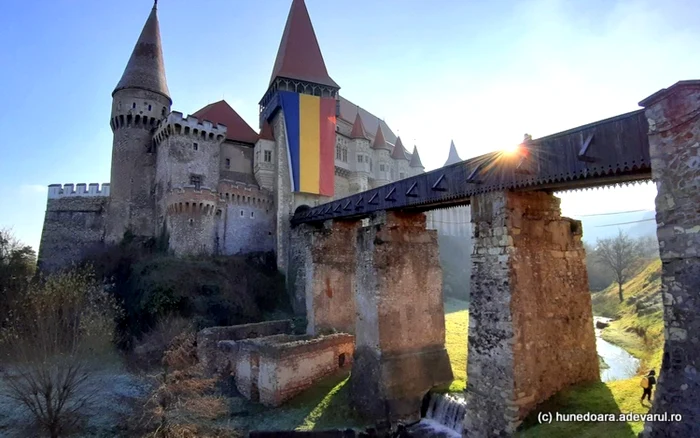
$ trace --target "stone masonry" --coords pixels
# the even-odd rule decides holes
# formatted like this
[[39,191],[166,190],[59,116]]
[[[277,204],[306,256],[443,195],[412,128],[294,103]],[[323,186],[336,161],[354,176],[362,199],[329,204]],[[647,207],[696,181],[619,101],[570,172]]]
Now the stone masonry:
[[421,400],[432,387],[451,381],[453,376],[445,346],[444,309],[442,291],[442,276],[438,254],[437,231],[425,229],[426,219],[423,213],[384,212],[372,218],[370,226],[360,228],[357,235],[356,262],[356,345],[351,384],[351,402],[362,414],[370,419],[419,420]]
[[305,224],[292,229],[297,256],[289,265],[295,270],[295,281],[293,285],[293,295],[306,303],[307,334],[315,335],[330,331],[337,331],[355,334],[355,242],[359,221],[327,221],[319,228]]
[[109,195],[109,184],[103,184],[101,191],[98,184],[79,184],[74,188],[73,184],[67,184],[63,186],[57,184],[49,186],[49,191],[38,260],[38,266],[42,271],[49,272],[69,267],[74,262],[78,262],[90,251],[102,244],[105,236],[105,225]]
[[650,155],[652,162],[652,177],[657,185],[656,209],[657,233],[662,263],[662,287],[665,323],[665,342],[663,358],[651,414],[682,414],[682,422],[647,422],[641,435],[647,437],[683,437],[700,436],[700,296],[700,84],[699,80],[679,82],[650,96],[639,104],[645,107],[649,126]]
[[321,378],[344,368],[349,369],[352,362],[352,354],[354,346],[353,335],[339,333],[322,337],[278,335],[240,341],[235,368],[236,387],[247,399],[269,406],[278,406],[312,386]]
[[580,222],[560,216],[559,200],[550,194],[539,192],[498,192],[475,196],[472,200],[473,240],[474,246],[470,310],[466,430],[473,436],[495,436],[512,434],[521,421],[534,407],[562,389],[577,383],[599,380],[599,371]]

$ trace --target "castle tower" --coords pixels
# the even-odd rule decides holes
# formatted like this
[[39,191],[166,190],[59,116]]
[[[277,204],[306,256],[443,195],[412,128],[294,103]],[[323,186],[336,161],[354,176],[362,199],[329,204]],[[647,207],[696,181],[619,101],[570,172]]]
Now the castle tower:
[[350,192],[355,193],[365,191],[369,189],[368,180],[370,173],[370,159],[371,155],[370,144],[358,107],[358,111],[355,118],[350,135],[355,143],[356,158],[355,163],[355,169],[350,180]]
[[169,112],[172,103],[166,81],[156,4],[153,7],[134,48],[123,74],[112,95],[113,99],[110,125],[113,131],[113,138],[111,172],[111,190],[107,224],[106,238],[107,242],[119,242],[127,229],[137,236],[150,237],[155,236],[155,199],[154,195],[155,165],[155,153],[152,146],[153,132]]
[[381,127],[381,123],[378,123],[377,130],[372,146],[374,158],[373,172],[376,186],[381,186],[390,182],[390,169],[391,163],[390,154],[392,150],[391,146],[386,141]]
[[277,237],[276,248],[278,268],[287,273],[287,268],[290,228],[290,218],[296,208],[303,205],[316,205],[331,199],[334,194],[335,165],[334,160],[336,117],[339,110],[338,93],[340,86],[329,76],[304,0],[293,0],[272,72],[268,89],[260,102],[260,128],[267,122],[271,124],[275,143],[275,180],[273,185],[277,215]]
[[172,112],[156,132],[154,138],[157,151],[156,179],[158,212],[163,212],[158,218],[156,224],[158,234],[167,238],[169,250],[178,255],[187,255],[214,254],[217,250],[217,215],[219,211],[219,197],[217,190],[220,174],[220,155],[221,145],[226,137],[226,126],[199,119],[191,116],[185,118],[182,113]]
[[423,166],[416,146],[414,144],[414,148],[409,165],[410,169],[410,175],[412,176],[417,175],[424,172],[424,166]]
[[391,154],[393,170],[393,174],[391,177],[392,181],[404,179],[410,176],[409,171],[409,159],[406,154],[405,149],[399,136],[397,139]]

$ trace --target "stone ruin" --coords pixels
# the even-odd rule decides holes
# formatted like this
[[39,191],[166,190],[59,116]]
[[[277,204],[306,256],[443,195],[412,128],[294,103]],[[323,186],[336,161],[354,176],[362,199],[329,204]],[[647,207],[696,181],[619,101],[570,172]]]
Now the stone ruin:
[[197,336],[197,355],[207,374],[233,378],[237,389],[247,399],[268,406],[278,406],[312,386],[320,379],[336,372],[341,369],[350,369],[354,351],[354,335],[343,333],[316,336],[308,335],[293,335],[294,327],[291,320],[274,321],[223,327],[212,327],[201,330]]

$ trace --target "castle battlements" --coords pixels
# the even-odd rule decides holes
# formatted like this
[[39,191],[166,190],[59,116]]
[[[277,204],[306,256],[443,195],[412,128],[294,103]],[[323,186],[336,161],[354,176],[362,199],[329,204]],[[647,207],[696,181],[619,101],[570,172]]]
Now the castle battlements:
[[89,185],[84,183],[74,184],[70,183],[65,185],[57,184],[52,184],[48,186],[48,199],[56,199],[66,197],[108,197],[110,194],[110,183],[103,183],[101,189],[99,183],[90,183]]
[[172,135],[184,135],[207,140],[222,142],[226,138],[227,126],[217,123],[215,126],[210,120],[201,120],[191,115],[184,117],[183,113],[176,111],[172,111],[163,122],[154,135],[155,142],[159,144],[166,138]]

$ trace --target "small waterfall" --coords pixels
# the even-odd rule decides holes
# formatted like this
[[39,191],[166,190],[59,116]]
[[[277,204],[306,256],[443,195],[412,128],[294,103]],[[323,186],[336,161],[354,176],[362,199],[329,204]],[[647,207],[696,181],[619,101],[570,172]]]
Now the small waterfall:
[[417,437],[444,436],[451,438],[461,438],[463,429],[463,422],[466,411],[466,400],[458,395],[446,394],[431,394],[428,408],[424,418],[416,425],[412,427],[412,435]]

